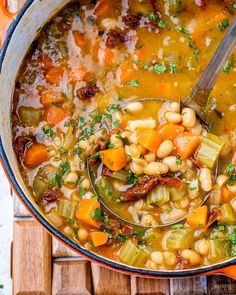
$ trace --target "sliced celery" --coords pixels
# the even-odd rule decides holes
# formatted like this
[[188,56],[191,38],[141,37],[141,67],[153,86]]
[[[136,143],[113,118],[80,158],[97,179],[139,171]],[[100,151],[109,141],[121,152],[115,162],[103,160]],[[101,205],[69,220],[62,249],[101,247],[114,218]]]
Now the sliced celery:
[[157,185],[147,196],[147,204],[152,204],[156,205],[160,207],[164,204],[168,202],[170,199],[170,190],[169,186],[163,185]]
[[42,113],[42,109],[37,109],[30,107],[21,106],[18,110],[18,113],[22,123],[25,125],[30,126],[37,126],[39,123],[41,119]]
[[162,234],[155,229],[150,229],[146,231],[144,238],[146,241],[148,246],[150,246],[155,250],[162,250]]
[[227,225],[234,224],[236,221],[236,215],[230,203],[226,203],[221,206],[222,210],[223,208],[223,213],[219,220],[221,224]]
[[134,266],[142,266],[147,259],[147,257],[146,253],[137,247],[131,240],[127,240],[122,247],[119,254],[119,259],[124,263]]
[[118,170],[120,171],[116,171],[111,174],[111,177],[122,181],[126,181],[129,174],[127,171],[123,170]]
[[63,224],[63,220],[58,214],[54,212],[51,212],[45,215],[48,220],[56,227],[58,228],[62,226]]
[[210,239],[209,242],[209,259],[212,260],[219,260],[225,258],[225,257],[227,253],[227,244],[225,240],[221,239]]
[[187,228],[175,229],[177,230],[172,230],[166,241],[166,244],[167,248],[172,249],[183,249],[190,248],[194,243],[194,239],[193,230],[190,230],[192,229],[185,227]]
[[225,143],[217,136],[213,134],[208,133],[206,136],[207,137],[204,137],[197,154],[197,159],[200,164],[209,168],[213,168]]
[[48,182],[52,182],[52,181],[54,178],[56,174],[59,170],[59,168],[54,166],[50,164],[49,165],[45,165],[44,167],[39,170],[38,175],[39,176]]
[[65,199],[60,199],[58,202],[57,212],[59,215],[68,219],[73,219],[75,215],[78,205],[76,202]]
[[37,200],[35,201],[39,200],[39,199],[43,194],[50,186],[51,185],[44,180],[37,176],[36,176],[33,182],[33,189],[35,196],[36,194]]
[[112,198],[113,194],[113,189],[111,184],[109,180],[107,179],[109,178],[104,176],[96,182],[96,185],[99,193],[103,200],[104,199],[108,199]]
[[170,200],[174,202],[176,202],[182,200],[185,194],[185,191],[182,189],[180,189],[180,190],[173,187],[171,187],[170,192]]

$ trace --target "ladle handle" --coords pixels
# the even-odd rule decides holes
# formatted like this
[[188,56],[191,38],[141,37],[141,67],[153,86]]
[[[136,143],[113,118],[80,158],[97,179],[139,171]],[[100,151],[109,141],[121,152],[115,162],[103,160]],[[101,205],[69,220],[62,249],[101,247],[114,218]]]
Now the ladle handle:
[[226,34],[215,53],[207,67],[202,74],[197,84],[193,89],[190,95],[183,103],[185,105],[192,108],[200,115],[206,106],[211,91],[222,69],[229,57],[236,44],[236,18],[235,18],[229,29]]

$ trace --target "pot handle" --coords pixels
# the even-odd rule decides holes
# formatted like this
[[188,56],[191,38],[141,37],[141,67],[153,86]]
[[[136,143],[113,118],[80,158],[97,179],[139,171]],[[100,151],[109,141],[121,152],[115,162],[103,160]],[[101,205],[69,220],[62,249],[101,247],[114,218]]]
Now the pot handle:
[[214,271],[207,273],[205,274],[208,275],[224,275],[233,279],[236,279],[236,265],[231,265],[231,266],[224,268]]

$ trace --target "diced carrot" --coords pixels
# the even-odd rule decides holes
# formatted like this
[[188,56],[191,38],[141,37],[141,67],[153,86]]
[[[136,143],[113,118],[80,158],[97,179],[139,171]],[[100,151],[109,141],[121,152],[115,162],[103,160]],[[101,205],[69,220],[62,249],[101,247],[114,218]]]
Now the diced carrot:
[[41,93],[41,98],[40,100],[43,105],[48,105],[54,103],[58,103],[64,101],[65,98],[64,97],[62,94],[51,90],[46,90]]
[[127,123],[131,120],[135,118],[130,114],[127,113],[123,115],[121,123],[119,127],[122,129],[125,129],[127,125]]
[[147,129],[137,129],[136,134],[137,132],[137,137],[139,144],[150,151],[154,153],[156,153],[156,152],[158,148],[161,143],[161,140],[156,131],[157,130]]
[[146,47],[140,47],[142,48],[135,49],[134,53],[139,60],[141,59],[142,61],[146,60],[146,59],[148,56],[148,52]]
[[125,151],[123,147],[119,147],[121,148],[113,149],[109,149],[101,151],[99,153],[101,157],[102,163],[106,166],[111,170],[113,171],[117,171],[125,167],[126,165],[126,156]]
[[179,125],[171,124],[165,124],[159,127],[158,126],[157,132],[159,135],[162,141],[169,139],[170,140],[174,141],[176,137],[184,132],[184,127]]
[[80,203],[78,208],[77,209],[76,214],[76,218],[81,222],[95,228],[99,228],[99,226],[100,222],[97,220],[93,218],[96,209],[100,209],[100,207],[99,202],[95,199],[83,199]]
[[24,157],[24,161],[25,165],[31,168],[35,168],[36,167],[47,160],[48,158],[48,154],[46,146],[42,144],[36,143],[35,143],[31,145],[27,150]]
[[94,12],[97,17],[101,18],[105,16],[108,12],[111,6],[111,1],[109,0],[102,0],[98,2],[96,3],[98,4],[96,4]]
[[77,31],[73,31],[73,35],[75,42],[78,47],[83,48],[85,46],[86,42],[86,40],[85,35],[80,32],[81,31],[75,30]]
[[45,77],[46,81],[51,84],[54,84],[59,85],[61,79],[64,72],[64,69],[60,67],[54,67],[56,68],[51,68],[47,73]]
[[201,141],[200,141],[199,137],[189,132],[184,132],[183,134],[179,134],[176,138],[174,142],[177,150],[177,154],[181,156],[184,159],[186,159],[192,156],[196,151],[199,146]]
[[66,112],[60,107],[54,106],[56,105],[52,105],[47,108],[46,109],[45,114],[45,118],[47,122],[54,125],[58,123],[63,120],[66,116]]
[[203,228],[206,226],[208,217],[208,209],[206,205],[204,205],[202,206],[197,208],[192,211],[187,217],[187,223],[192,227],[195,229]]
[[234,148],[233,152],[234,152],[232,157],[232,161],[231,161],[236,167],[236,151]]
[[51,58],[50,56],[46,54],[42,54],[41,59],[41,65],[44,70],[48,70],[53,67],[53,63]]
[[111,48],[106,48],[104,51],[104,62],[106,66],[111,66],[113,63],[114,58],[114,54]]
[[227,16],[225,12],[223,12],[225,11],[221,12],[215,15],[214,18],[215,23],[218,24],[222,21],[227,18]]
[[226,185],[223,185],[221,189],[221,199],[222,203],[227,203],[231,201],[236,195],[236,193],[233,192],[228,189]]
[[106,244],[108,240],[108,235],[106,233],[99,231],[95,231],[91,232],[91,238],[94,246],[96,247]]
[[87,76],[88,75],[88,71],[85,67],[81,65],[82,66],[80,66],[69,71],[69,82],[72,83],[77,83],[84,80]]

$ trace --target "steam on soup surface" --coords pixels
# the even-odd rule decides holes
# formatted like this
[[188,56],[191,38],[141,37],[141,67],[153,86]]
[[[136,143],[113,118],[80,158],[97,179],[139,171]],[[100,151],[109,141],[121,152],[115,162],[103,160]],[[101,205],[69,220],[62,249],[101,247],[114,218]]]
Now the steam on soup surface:
[[[236,217],[235,128],[236,121],[232,120],[236,114],[235,53],[230,57],[212,92],[206,112],[213,125],[210,133],[201,125],[194,111],[188,108],[181,110],[178,101],[188,95],[222,39],[235,14],[235,4],[228,1],[113,1],[104,0],[73,2],[68,5],[46,25],[32,45],[24,61],[17,79],[12,110],[13,144],[22,174],[33,198],[47,219],[67,236],[88,249],[104,256],[129,265],[154,269],[185,269],[212,264],[235,256],[236,247]],[[100,197],[113,211],[129,221],[137,223],[146,227],[136,227],[121,223],[102,209],[99,202]],[[91,168],[92,178],[99,196],[94,192],[87,171],[87,161]],[[138,99],[146,97],[171,99],[172,103]],[[218,158],[220,162],[221,173],[215,181],[213,176]],[[186,218],[183,222],[160,228],[149,228]],[[209,193],[207,204],[201,204]]]

